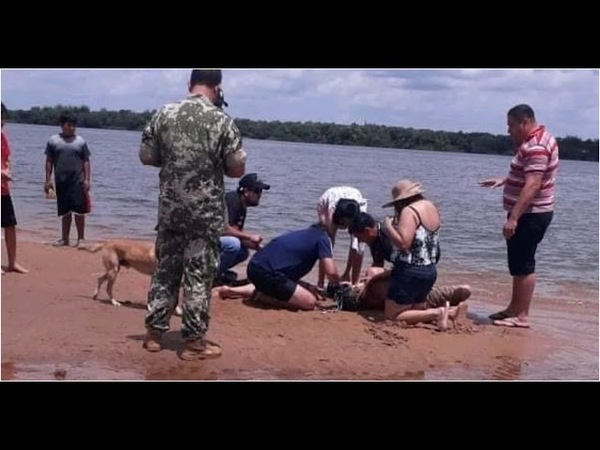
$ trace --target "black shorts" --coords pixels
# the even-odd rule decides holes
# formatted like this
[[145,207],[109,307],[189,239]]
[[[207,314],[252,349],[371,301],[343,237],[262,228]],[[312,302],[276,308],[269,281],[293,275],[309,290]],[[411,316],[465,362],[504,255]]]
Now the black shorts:
[[57,182],[56,185],[57,207],[57,212],[59,217],[69,213],[86,214],[90,212],[90,206],[89,195],[86,193],[82,183],[76,182]]
[[512,276],[524,276],[535,273],[535,256],[538,244],[542,241],[546,231],[552,220],[553,216],[553,212],[547,212],[545,213],[531,213],[523,214],[519,219],[515,233],[511,238],[507,240],[507,250],[509,271]]
[[1,227],[4,228],[15,226],[17,225],[16,217],[11,196],[9,195],[1,195]]
[[289,278],[283,273],[270,271],[249,262],[247,269],[248,278],[258,291],[283,302],[289,301],[293,295],[297,287],[297,283]]

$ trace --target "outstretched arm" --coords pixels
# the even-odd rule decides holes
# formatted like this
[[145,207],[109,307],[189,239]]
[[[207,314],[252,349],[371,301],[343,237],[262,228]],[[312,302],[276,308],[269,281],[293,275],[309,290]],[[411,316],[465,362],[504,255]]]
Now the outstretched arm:
[[497,178],[493,179],[488,179],[482,180],[478,182],[481,187],[484,187],[495,188],[503,186],[506,182],[506,178]]

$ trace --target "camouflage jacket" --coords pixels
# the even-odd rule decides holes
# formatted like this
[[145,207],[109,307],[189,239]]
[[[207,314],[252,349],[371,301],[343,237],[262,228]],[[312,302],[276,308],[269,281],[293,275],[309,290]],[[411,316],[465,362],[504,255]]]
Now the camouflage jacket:
[[158,214],[158,228],[216,237],[220,235],[224,227],[225,206],[224,201],[224,180],[227,157],[236,152],[243,152],[241,135],[232,118],[211,103],[209,99],[201,95],[194,95],[175,103],[167,104],[154,115],[143,131],[140,149],[140,159],[145,164],[160,167],[159,180],[160,188]]

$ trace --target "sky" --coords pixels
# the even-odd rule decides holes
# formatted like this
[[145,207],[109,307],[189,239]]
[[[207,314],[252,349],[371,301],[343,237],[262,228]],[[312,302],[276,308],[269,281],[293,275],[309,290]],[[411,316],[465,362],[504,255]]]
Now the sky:
[[[228,69],[223,71],[222,87],[229,106],[226,111],[231,117],[252,120],[371,124],[459,132],[487,132],[497,135],[506,134],[506,112],[513,106],[526,102],[534,109],[538,123],[544,124],[557,137],[575,136],[584,139],[599,139],[599,78],[597,69],[463,69],[368,69],[364,70],[352,69]],[[8,109],[28,109],[35,106],[86,105],[93,111],[101,109],[143,111],[158,109],[164,104],[186,97],[190,69],[1,69],[1,97]]]

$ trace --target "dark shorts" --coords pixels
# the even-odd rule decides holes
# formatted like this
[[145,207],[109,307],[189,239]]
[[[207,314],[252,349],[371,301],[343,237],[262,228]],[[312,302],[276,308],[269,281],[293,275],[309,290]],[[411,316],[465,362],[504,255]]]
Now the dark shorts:
[[85,191],[82,183],[76,182],[66,182],[58,183],[57,181],[56,185],[57,207],[57,212],[59,217],[69,213],[84,214],[89,213],[91,209],[89,196]]
[[1,227],[4,228],[15,226],[17,225],[16,217],[11,196],[9,195],[2,195],[1,198]]
[[250,280],[257,290],[280,301],[285,302],[289,301],[293,295],[297,287],[297,283],[289,278],[284,274],[279,272],[267,270],[250,262],[248,265],[247,270],[248,279]]
[[538,244],[542,241],[546,231],[552,220],[553,216],[553,212],[548,212],[544,213],[530,213],[524,214],[519,218],[517,227],[515,233],[511,238],[507,240],[507,250],[509,271],[512,276],[524,276],[535,273],[535,256]]
[[432,264],[427,266],[415,266],[402,263],[398,263],[393,266],[387,297],[391,300],[400,305],[409,305],[424,302],[428,294],[433,287],[437,278],[437,272],[436,265]]

